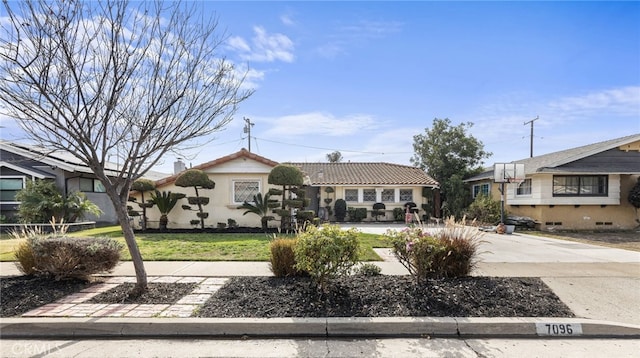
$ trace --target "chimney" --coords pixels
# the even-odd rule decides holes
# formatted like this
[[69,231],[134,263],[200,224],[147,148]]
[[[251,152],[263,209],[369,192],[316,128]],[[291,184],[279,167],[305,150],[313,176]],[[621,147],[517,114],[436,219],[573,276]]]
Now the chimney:
[[178,158],[174,163],[174,174],[177,174],[185,170],[186,169],[186,165],[185,164],[181,159],[182,158]]

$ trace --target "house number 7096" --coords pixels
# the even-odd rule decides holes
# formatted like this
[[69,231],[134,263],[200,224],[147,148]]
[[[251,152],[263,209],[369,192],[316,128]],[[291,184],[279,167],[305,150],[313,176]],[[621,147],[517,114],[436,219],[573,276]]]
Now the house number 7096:
[[577,323],[570,323],[572,324],[564,323],[536,323],[536,330],[538,335],[555,336],[563,336],[582,335],[582,329],[581,324]]

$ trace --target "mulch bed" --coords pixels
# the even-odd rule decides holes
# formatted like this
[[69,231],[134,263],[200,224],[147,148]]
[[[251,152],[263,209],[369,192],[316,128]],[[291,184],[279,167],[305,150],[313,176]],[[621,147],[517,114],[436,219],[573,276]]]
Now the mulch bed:
[[[452,279],[433,279],[422,285],[415,285],[410,276],[351,276],[333,280],[326,293],[321,293],[309,278],[241,277],[232,278],[198,310],[197,317],[380,317],[403,316],[465,317],[573,317],[573,314],[539,278],[517,278],[471,277]],[[54,281],[50,279],[23,276],[1,278],[1,317],[19,316],[23,313],[81,290],[92,284],[81,280]],[[134,284],[123,284],[92,299],[89,303],[173,304],[193,290],[196,284],[158,283],[149,283],[149,291],[134,299],[128,297]]]
[[148,283],[148,288],[143,294],[136,296],[130,295],[136,285],[132,283],[123,283],[108,291],[100,294],[87,301],[86,303],[107,304],[174,304],[196,288],[196,283]]
[[415,285],[410,276],[353,276],[334,280],[327,293],[321,294],[309,278],[239,277],[231,278],[198,312],[198,317],[380,317],[403,316],[469,317],[575,317],[570,309],[538,278],[515,278],[471,277],[452,279],[433,279],[422,285]]

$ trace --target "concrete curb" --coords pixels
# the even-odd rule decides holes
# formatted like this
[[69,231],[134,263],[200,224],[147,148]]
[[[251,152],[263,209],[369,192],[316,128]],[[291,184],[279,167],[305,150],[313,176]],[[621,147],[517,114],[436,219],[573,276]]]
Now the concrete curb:
[[40,338],[143,337],[192,337],[229,338],[246,336],[254,337],[425,337],[490,338],[548,338],[552,337],[571,338],[640,338],[640,325],[635,325],[575,318],[455,318],[408,317],[388,317],[384,318],[152,318],[10,318],[0,319],[0,339],[21,338]]

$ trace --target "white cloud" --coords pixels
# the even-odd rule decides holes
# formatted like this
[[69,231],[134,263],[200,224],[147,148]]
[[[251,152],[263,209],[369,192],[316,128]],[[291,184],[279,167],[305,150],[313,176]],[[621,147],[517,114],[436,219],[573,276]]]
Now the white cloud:
[[238,52],[241,59],[249,61],[264,62],[268,62],[281,61],[290,63],[294,61],[294,45],[293,41],[283,34],[278,33],[270,34],[262,26],[254,26],[254,36],[251,40],[251,45],[243,38],[236,36],[230,38],[227,45],[232,49]]
[[614,113],[618,115],[640,116],[640,86],[630,86],[619,88],[593,92],[577,96],[566,97],[549,103],[549,108],[560,113],[572,116],[579,115],[589,115],[601,113]]
[[352,24],[335,26],[336,31],[328,35],[328,40],[324,43],[316,47],[315,52],[324,57],[331,59],[348,52],[348,48],[354,45],[361,45],[384,38],[391,35],[402,31],[403,23],[395,21],[381,21],[361,20]]
[[371,116],[362,114],[357,114],[340,117],[336,117],[329,113],[321,112],[306,113],[284,116],[271,120],[271,127],[265,134],[269,136],[292,135],[305,135],[309,134],[327,136],[346,136],[361,132],[365,129],[370,130],[374,129],[378,126],[378,122]]
[[292,26],[296,25],[296,23],[291,14],[287,13],[288,14],[282,14],[280,17],[281,22],[285,25],[288,26]]

